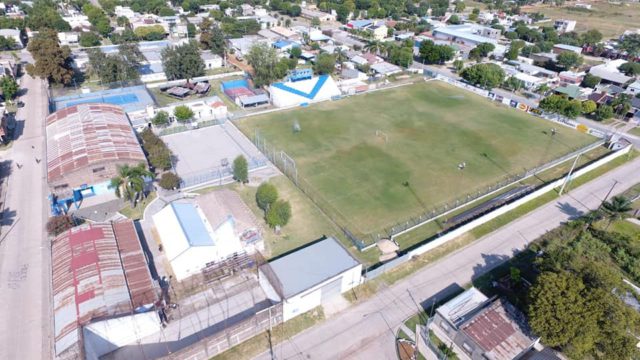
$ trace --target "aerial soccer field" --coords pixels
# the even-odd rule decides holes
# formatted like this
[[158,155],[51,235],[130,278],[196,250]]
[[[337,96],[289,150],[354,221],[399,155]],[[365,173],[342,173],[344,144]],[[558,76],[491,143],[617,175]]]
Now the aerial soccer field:
[[347,220],[352,231],[358,234],[371,234],[392,226],[399,222],[488,187],[509,176],[548,162],[595,141],[594,137],[558,125],[556,135],[551,135],[552,124],[515,109],[493,103],[482,97],[438,81],[430,81],[313,105],[308,107],[245,118],[238,121],[238,125],[247,136],[254,139],[256,134],[272,148],[285,151],[295,161],[300,181],[311,190],[310,195],[321,198],[322,205],[330,205],[332,212]]

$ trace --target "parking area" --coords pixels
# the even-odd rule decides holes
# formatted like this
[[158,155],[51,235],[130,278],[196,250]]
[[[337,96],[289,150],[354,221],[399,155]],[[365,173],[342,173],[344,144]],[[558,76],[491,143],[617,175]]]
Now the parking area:
[[210,181],[230,174],[233,161],[238,155],[244,155],[248,162],[250,170],[266,165],[266,160],[256,147],[231,123],[226,123],[222,125],[217,125],[180,133],[163,136],[162,138],[171,150],[176,158],[174,165],[174,170],[185,182],[187,187],[195,184],[194,183]]

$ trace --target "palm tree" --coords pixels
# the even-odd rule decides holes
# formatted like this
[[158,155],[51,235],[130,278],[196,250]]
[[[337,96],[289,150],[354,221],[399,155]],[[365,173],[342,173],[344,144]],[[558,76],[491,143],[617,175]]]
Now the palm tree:
[[140,195],[145,198],[144,187],[145,182],[144,177],[152,177],[153,175],[146,167],[144,163],[141,163],[135,166],[124,165],[118,167],[118,175],[111,179],[109,187],[115,189],[116,196],[131,202],[132,207],[135,207],[137,201]]
[[625,217],[626,213],[632,210],[631,202],[626,198],[622,196],[614,196],[611,200],[603,203],[602,207],[605,216],[608,220],[607,228],[613,221],[621,219]]
[[385,51],[386,45],[383,43],[379,41],[375,40],[370,42],[365,46],[365,50],[366,50],[372,53],[379,55]]
[[618,116],[622,115],[623,119],[626,114],[631,108],[631,104],[630,97],[628,94],[620,94],[611,102],[611,106],[615,109],[616,109],[616,113]]

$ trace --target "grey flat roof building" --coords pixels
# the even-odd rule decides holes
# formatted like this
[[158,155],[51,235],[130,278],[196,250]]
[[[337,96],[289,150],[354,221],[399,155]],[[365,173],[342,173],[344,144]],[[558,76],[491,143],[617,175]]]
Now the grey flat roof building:
[[290,254],[269,262],[269,265],[281,283],[283,298],[289,298],[296,295],[359,265],[361,264],[335,239],[330,237],[298,250]]

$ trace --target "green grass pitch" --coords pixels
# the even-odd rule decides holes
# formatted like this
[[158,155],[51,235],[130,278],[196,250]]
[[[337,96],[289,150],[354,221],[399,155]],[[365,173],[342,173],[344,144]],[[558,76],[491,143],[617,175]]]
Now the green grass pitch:
[[[288,153],[296,162],[300,176],[338,212],[349,220],[355,233],[366,234],[378,232],[408,218],[487,187],[508,176],[545,163],[595,141],[594,137],[534,117],[523,112],[490,102],[479,96],[438,81],[430,81],[367,94],[333,102],[326,102],[308,107],[245,118],[238,121],[238,126],[252,139],[256,131],[270,144]],[[458,163],[466,162],[465,170],[458,170]],[[296,122],[300,125],[300,132],[292,131]],[[555,136],[550,135],[552,126],[558,130]],[[382,131],[387,136],[376,136],[377,130]]]

